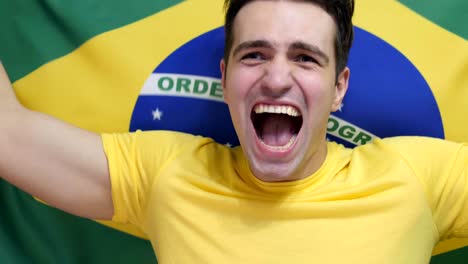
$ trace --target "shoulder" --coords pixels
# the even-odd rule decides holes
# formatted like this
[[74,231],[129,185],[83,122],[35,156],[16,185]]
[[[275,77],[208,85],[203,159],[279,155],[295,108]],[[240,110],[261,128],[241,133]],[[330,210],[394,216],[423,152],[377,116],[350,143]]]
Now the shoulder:
[[173,131],[160,130],[154,131],[144,131],[138,130],[134,132],[124,133],[110,133],[102,134],[103,141],[115,144],[121,144],[138,145],[142,147],[149,147],[157,145],[157,146],[162,147],[166,145],[173,147],[191,145],[201,145],[214,143],[214,141],[210,138],[200,136],[196,136],[191,134]]
[[462,162],[467,158],[467,148],[465,144],[458,143],[437,138],[414,136],[402,136],[375,140],[367,145],[358,147],[355,151],[369,154],[381,157],[382,160],[402,160],[420,175],[432,174],[435,172],[444,173],[451,170],[455,164]]
[[376,148],[380,149],[384,151],[394,152],[404,156],[411,155],[416,155],[429,157],[432,156],[439,156],[447,154],[452,154],[460,149],[463,145],[459,143],[454,142],[438,138],[425,137],[419,136],[402,136],[398,137],[393,137],[381,139],[377,139],[367,146],[362,146],[365,148]]
[[413,155],[424,156],[439,156],[442,154],[452,154],[467,148],[466,144],[458,143],[438,138],[425,137],[419,136],[400,136],[398,137],[391,137],[380,139],[376,139],[369,143],[352,148],[354,149],[347,148],[339,144],[332,142],[328,143],[329,147],[335,152],[337,151],[346,155],[375,154],[395,155],[404,157]]
[[429,164],[433,162],[439,162],[447,161],[451,158],[456,157],[464,145],[462,144],[436,138],[413,136],[402,136],[398,137],[392,137],[381,139],[377,139],[364,145],[358,146],[353,149],[344,149],[351,160],[371,160],[379,162],[381,161],[392,162],[403,161],[413,163]]
[[120,161],[116,163],[121,163],[122,160],[131,161],[143,164],[148,167],[157,169],[164,164],[170,161],[183,156],[189,156],[196,159],[194,154],[202,150],[206,152],[220,145],[209,138],[178,132],[157,130],[159,131],[139,131],[127,133],[102,134],[103,147],[109,161]]

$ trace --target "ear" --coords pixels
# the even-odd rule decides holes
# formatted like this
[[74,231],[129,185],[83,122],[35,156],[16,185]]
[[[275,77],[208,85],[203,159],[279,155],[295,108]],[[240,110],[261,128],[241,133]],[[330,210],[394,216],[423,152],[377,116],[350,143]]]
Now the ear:
[[224,99],[227,104],[226,97],[226,65],[224,59],[221,59],[220,63],[221,79],[221,84],[223,91]]
[[335,95],[334,100],[332,106],[332,112],[334,112],[338,110],[341,106],[344,97],[348,89],[348,85],[350,76],[350,70],[347,66],[339,75],[337,79],[337,81],[335,85]]

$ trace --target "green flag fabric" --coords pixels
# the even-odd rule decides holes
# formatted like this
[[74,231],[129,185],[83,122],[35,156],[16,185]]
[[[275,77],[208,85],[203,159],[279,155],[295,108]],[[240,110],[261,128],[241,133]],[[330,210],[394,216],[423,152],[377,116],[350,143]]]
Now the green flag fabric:
[[[136,0],[132,1],[112,0],[90,1],[26,0],[1,0],[0,8],[0,57],[14,83],[14,87],[20,101],[28,107],[54,116],[78,126],[96,132],[122,132],[140,129],[153,129],[172,128],[171,124],[159,126],[145,108],[147,104],[164,101],[161,96],[192,98],[195,106],[202,99],[222,102],[222,95],[217,94],[218,65],[211,62],[221,59],[222,46],[223,1],[192,0],[188,1],[162,0],[154,1]],[[421,135],[438,137],[461,142],[468,142],[468,128],[466,124],[468,113],[468,24],[464,15],[468,10],[468,2],[464,0],[430,1],[403,0],[357,0],[355,17],[356,39],[350,58],[350,68],[357,77],[350,84],[350,90],[371,89],[371,80],[358,81],[361,74],[394,87],[394,94],[388,97],[386,108],[395,109],[389,116],[375,108],[364,109],[359,118],[355,118],[346,111],[353,106],[353,93],[345,103],[342,113],[331,118],[329,129],[329,138],[351,146],[361,144],[363,135],[378,137],[397,135]],[[0,263],[157,263],[156,257],[143,231],[134,226],[88,220],[72,216],[45,205],[0,179]],[[431,263],[461,264],[468,261],[468,239],[451,239],[437,244]],[[223,143],[229,142],[223,135],[231,132],[212,136]],[[408,99],[396,105],[391,100],[391,96]],[[359,59],[361,54],[374,54],[369,61]],[[370,70],[380,67],[386,70],[387,76]],[[198,89],[188,83],[207,84],[208,77],[211,83]],[[373,118],[389,122],[368,124]],[[361,143],[350,131],[360,132]],[[405,102],[421,109],[405,108]],[[402,116],[398,122],[390,118],[396,115]],[[150,89],[159,85],[158,93]],[[230,143],[236,144],[235,139],[229,138]]]

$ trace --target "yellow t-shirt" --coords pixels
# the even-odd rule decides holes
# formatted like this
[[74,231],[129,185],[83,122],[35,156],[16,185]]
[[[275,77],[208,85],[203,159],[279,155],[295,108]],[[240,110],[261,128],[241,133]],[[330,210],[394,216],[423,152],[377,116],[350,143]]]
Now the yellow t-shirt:
[[240,148],[231,149],[205,138],[174,132],[154,131],[125,134],[107,134],[102,136],[111,174],[112,192],[115,210],[114,221],[134,223],[146,232],[161,264],[200,263],[243,263],[267,264],[280,263],[349,263],[392,264],[407,263],[416,264],[429,262],[433,246],[440,240],[456,236],[468,237],[468,146],[435,139],[417,137],[403,137],[381,140],[353,149],[347,149],[335,143],[329,143],[327,159],[319,170],[308,178],[293,182],[271,183],[263,182],[254,177]]

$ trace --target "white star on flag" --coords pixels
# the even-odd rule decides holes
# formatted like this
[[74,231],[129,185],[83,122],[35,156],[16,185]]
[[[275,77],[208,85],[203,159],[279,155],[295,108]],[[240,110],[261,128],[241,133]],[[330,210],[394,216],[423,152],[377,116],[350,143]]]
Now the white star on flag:
[[342,102],[338,109],[339,112],[343,112],[342,111],[344,107],[344,104]]
[[153,112],[152,110],[153,122],[154,120],[158,120],[160,121],[162,117],[163,113],[163,112],[158,109],[160,108],[156,108]]
[[231,148],[232,148],[232,144],[230,144],[229,142],[225,144],[226,147]]

